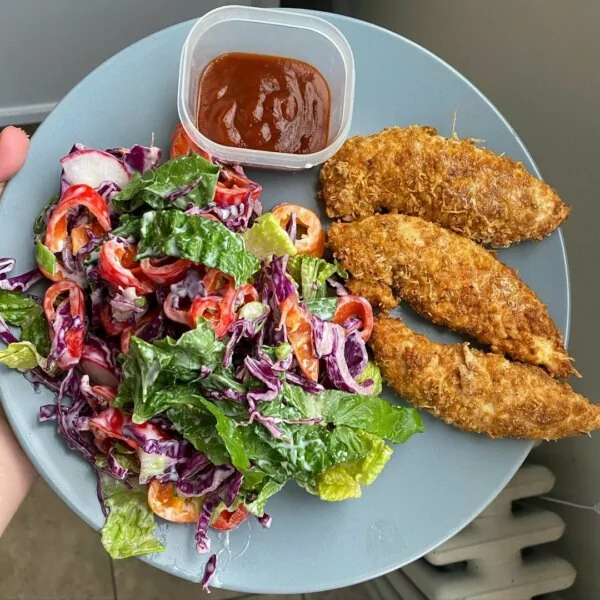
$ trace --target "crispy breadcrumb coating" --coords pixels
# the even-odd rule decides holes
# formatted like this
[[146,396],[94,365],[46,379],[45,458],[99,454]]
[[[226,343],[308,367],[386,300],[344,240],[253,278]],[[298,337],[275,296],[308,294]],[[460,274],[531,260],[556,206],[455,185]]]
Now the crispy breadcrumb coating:
[[446,345],[434,342],[412,331],[401,320],[383,316],[376,319],[370,344],[385,381],[400,395],[418,407],[426,409],[446,422],[467,431],[487,434],[491,437],[507,437],[552,440],[600,429],[600,408],[572,390],[570,386],[555,380],[539,367],[512,362],[498,354],[486,353],[469,347],[467,343]]
[[335,223],[330,227],[328,242],[336,257],[356,281],[349,284],[351,290],[364,296],[377,306],[390,309],[397,304],[397,298],[405,301],[426,318],[439,325],[468,334],[495,352],[506,354],[519,361],[542,366],[555,376],[566,377],[576,373],[564,348],[562,336],[548,313],[547,308],[536,295],[519,277],[515,271],[502,263],[489,251],[460,235],[417,217],[390,214],[373,216],[351,223]]
[[406,128],[392,127],[370,136],[355,136],[346,141],[342,147],[321,169],[320,178],[328,216],[348,221],[381,212],[400,213],[420,217],[439,224],[477,242],[502,247],[527,239],[542,240],[568,218],[570,208],[563,203],[554,189],[528,172],[522,164],[474,144],[473,140],[442,137],[432,127],[413,126]]

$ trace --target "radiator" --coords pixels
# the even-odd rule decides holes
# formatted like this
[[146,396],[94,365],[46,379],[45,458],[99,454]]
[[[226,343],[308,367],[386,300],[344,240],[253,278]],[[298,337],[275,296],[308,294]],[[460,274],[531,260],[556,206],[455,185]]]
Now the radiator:
[[569,562],[548,552],[538,546],[560,539],[566,524],[557,514],[522,500],[545,494],[554,486],[554,476],[546,467],[535,465],[524,465],[495,500],[470,524],[458,534],[419,560],[401,569],[367,583],[366,588],[372,600],[525,600],[566,589],[573,584],[577,572]]

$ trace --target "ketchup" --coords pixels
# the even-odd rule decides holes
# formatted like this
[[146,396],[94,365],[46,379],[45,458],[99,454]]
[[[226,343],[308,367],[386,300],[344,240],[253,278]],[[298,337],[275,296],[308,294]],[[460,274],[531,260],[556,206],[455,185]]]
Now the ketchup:
[[199,131],[213,141],[222,145],[286,153],[303,154],[316,152],[327,146],[330,112],[330,93],[328,84],[319,71],[308,63],[295,59],[247,53],[228,53],[217,57],[207,66],[200,79],[199,86],[199,105],[197,121]]

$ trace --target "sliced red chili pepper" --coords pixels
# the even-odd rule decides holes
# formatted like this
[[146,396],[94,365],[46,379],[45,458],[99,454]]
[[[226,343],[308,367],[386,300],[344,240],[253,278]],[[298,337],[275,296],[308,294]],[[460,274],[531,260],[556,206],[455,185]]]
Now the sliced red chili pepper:
[[255,302],[259,300],[259,296],[258,292],[254,286],[250,284],[244,284],[236,290],[232,308],[233,312],[237,312],[242,306],[250,302]]
[[347,295],[339,297],[335,313],[333,318],[333,322],[339,325],[343,325],[349,318],[353,317],[358,318],[361,322],[359,329],[361,337],[364,341],[368,341],[371,336],[373,328],[373,313],[371,305],[365,298],[358,296]]
[[160,312],[160,308],[156,308],[150,312],[145,314],[135,325],[128,326],[121,334],[120,345],[122,354],[126,354],[129,350],[131,337],[135,336],[158,317]]
[[217,205],[224,206],[229,206],[238,204],[248,199],[255,200],[259,197],[262,191],[262,187],[245,176],[231,168],[223,166],[221,169],[219,181],[216,188],[214,200]]
[[207,293],[211,295],[233,285],[234,280],[231,276],[221,272],[220,270],[213,268],[209,268],[203,278],[203,283]]
[[195,327],[195,324],[191,316],[191,308],[184,309],[174,308],[174,302],[176,298],[176,294],[170,292],[167,296],[163,304],[163,309],[168,319],[186,325],[191,328]]
[[295,213],[298,227],[304,228],[305,232],[300,232],[294,244],[299,253],[306,254],[317,257],[322,257],[325,249],[325,234],[318,216],[313,212],[306,208],[298,205],[290,204],[282,204],[277,206],[272,210],[272,214],[279,222],[281,226],[285,228],[288,223],[292,213]]
[[136,246],[115,239],[107,240],[101,247],[98,267],[100,277],[116,288],[121,288],[134,287],[137,293],[147,294],[153,291],[153,287],[149,282],[144,280],[144,276],[139,266],[135,261],[136,251]]
[[74,282],[64,280],[53,284],[46,291],[43,302],[44,313],[49,324],[50,337],[54,338],[56,334],[54,328],[56,317],[56,302],[61,295],[68,292],[68,299],[63,301],[69,302],[69,312],[72,318],[79,317],[81,323],[79,327],[71,327],[65,333],[65,339],[66,349],[56,362],[61,369],[68,369],[79,363],[83,354],[85,331],[84,321],[85,317],[85,303],[82,290]]
[[165,259],[150,259],[143,259],[140,263],[140,267],[145,276],[153,282],[159,285],[169,285],[182,280],[185,276],[193,264],[192,261],[185,259],[175,259],[171,258]]
[[83,247],[87,245],[90,240],[90,234],[97,237],[103,236],[105,232],[101,225],[97,222],[80,226],[72,228],[70,235],[71,236],[72,252],[75,256]]
[[204,298],[197,298],[192,302],[191,313],[192,327],[195,327],[199,318],[204,318],[209,321],[217,339],[222,338],[227,332],[230,326],[235,319],[235,315],[233,311],[233,301],[237,292],[233,288],[229,287],[222,298],[217,296],[212,296]]
[[224,510],[220,513],[211,525],[215,529],[221,531],[228,531],[234,529],[247,519],[250,513],[243,504],[239,504],[236,509],[232,511]]
[[282,314],[281,319],[285,324],[289,341],[292,347],[295,356],[303,373],[310,379],[317,382],[319,373],[319,362],[315,355],[312,338],[312,322],[309,313],[299,306],[297,297],[293,295],[289,295],[280,305],[280,309]]
[[103,231],[107,232],[111,230],[110,216],[105,200],[94,189],[87,185],[82,184],[69,187],[63,194],[50,218],[46,228],[45,245],[54,253],[61,252],[67,241],[67,213],[73,208],[80,205],[85,207],[97,220]]
[[113,316],[111,307],[109,303],[102,304],[100,311],[100,320],[106,332],[110,336],[119,336],[128,327],[128,323],[124,322],[116,321]]
[[47,289],[43,301],[43,307],[47,318],[50,323],[56,318],[55,305],[57,298],[65,292],[69,292],[70,312],[71,316],[84,316],[84,298],[82,290],[75,283],[68,281],[62,281],[54,284]]
[[100,438],[108,437],[122,440],[131,447],[135,449],[139,448],[138,439],[168,439],[167,435],[157,427],[147,422],[143,424],[134,424],[131,419],[130,415],[125,414],[120,410],[114,407],[109,407],[94,417],[89,422],[89,427],[96,436],[98,432]]

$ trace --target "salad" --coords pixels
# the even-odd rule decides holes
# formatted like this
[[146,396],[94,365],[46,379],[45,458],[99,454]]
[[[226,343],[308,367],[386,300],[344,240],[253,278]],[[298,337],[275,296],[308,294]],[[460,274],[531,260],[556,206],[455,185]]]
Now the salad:
[[[392,454],[392,444],[401,444],[423,427],[415,409],[395,406],[380,398],[381,375],[365,349],[373,326],[372,308],[365,298],[349,295],[344,286],[345,273],[337,263],[324,260],[325,236],[317,215],[303,207],[284,204],[263,215],[260,186],[247,178],[240,166],[223,164],[191,143],[180,125],[173,135],[170,160],[161,162],[161,151],[155,146],[95,150],[77,143],[61,161],[60,193],[50,199],[33,224],[36,269],[13,277],[14,259],[0,259],[0,339],[5,343],[0,362],[21,372],[36,387],[43,385],[56,393],[56,402],[40,406],[39,421],[52,422],[68,446],[90,464],[98,478],[98,494],[106,519],[101,531],[102,543],[113,559],[161,551],[165,548],[156,535],[156,517],[177,523],[194,523],[197,552],[210,553],[209,529],[231,530],[251,516],[269,528],[266,502],[291,480],[327,502],[360,497],[362,486],[373,483]],[[207,561],[202,585],[206,588],[217,565],[214,553]],[[50,280],[42,298],[28,292],[40,280]]]

